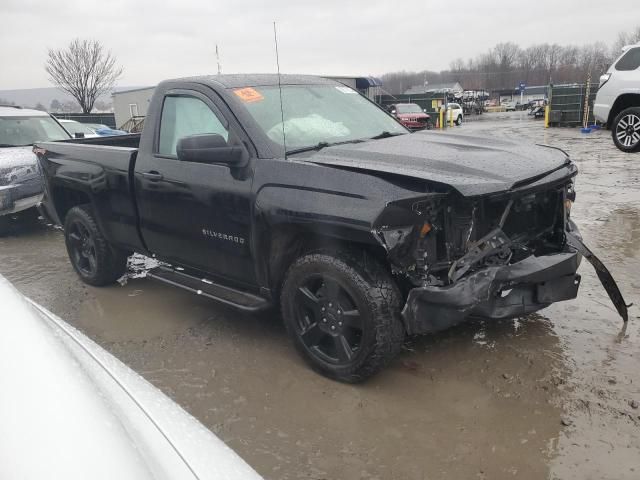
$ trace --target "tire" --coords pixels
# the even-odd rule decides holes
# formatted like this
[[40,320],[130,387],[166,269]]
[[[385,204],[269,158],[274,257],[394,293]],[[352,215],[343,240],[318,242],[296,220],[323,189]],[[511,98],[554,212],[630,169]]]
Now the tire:
[[456,120],[455,123],[458,127],[459,126],[462,124],[462,117],[463,116],[459,115]]
[[98,226],[90,206],[82,205],[71,208],[65,218],[64,226],[66,247],[72,265],[77,273],[84,282],[93,286],[101,286],[112,284],[126,272],[127,254],[111,246],[104,237]]
[[281,307],[286,329],[298,351],[314,370],[332,379],[348,383],[361,382],[378,372],[399,352],[405,337],[405,330],[400,318],[401,296],[397,286],[379,263],[362,253],[357,255],[342,251],[335,253],[315,253],[304,256],[295,261],[286,273],[281,294]]
[[630,107],[619,113],[616,117],[611,128],[613,141],[617,148],[624,152],[631,153],[640,151],[640,107]]

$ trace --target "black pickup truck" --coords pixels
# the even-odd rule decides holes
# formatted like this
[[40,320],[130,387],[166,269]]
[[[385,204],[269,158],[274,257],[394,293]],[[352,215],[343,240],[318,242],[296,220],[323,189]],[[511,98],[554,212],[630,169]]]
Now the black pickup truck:
[[562,150],[543,146],[522,146],[503,140],[437,133],[411,133],[381,108],[345,85],[316,77],[283,75],[279,83],[276,75],[219,75],[164,81],[155,90],[141,136],[136,135],[38,144],[34,148],[45,176],[45,209],[54,221],[64,226],[66,244],[73,267],[88,285],[111,284],[125,272],[127,258],[133,251],[154,256],[167,263],[148,273],[151,277],[249,312],[279,305],[287,329],[304,358],[317,370],[340,381],[355,382],[372,375],[399,351],[405,336],[441,330],[472,317],[507,318],[529,314],[558,301],[576,298],[580,277],[576,272],[582,256],[591,260],[621,315],[626,318],[626,305],[605,267],[587,250],[569,217],[577,168]]

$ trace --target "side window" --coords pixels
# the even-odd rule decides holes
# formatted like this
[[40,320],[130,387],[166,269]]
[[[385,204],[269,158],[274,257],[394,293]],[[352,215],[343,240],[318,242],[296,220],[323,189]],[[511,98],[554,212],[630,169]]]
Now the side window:
[[615,69],[619,71],[631,71],[637,69],[640,65],[640,47],[636,47],[628,50],[620,59],[616,64]]
[[228,141],[228,131],[215,114],[203,101],[197,98],[188,96],[167,96],[164,100],[161,118],[159,144],[158,153],[165,155],[176,156],[176,149],[178,141],[183,137],[200,134],[213,133],[221,135],[224,139]]

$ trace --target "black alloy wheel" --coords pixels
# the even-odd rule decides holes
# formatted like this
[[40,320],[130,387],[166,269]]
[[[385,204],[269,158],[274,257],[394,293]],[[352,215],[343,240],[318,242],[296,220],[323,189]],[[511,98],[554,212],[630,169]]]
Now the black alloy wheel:
[[72,208],[66,213],[64,228],[67,251],[72,265],[82,280],[89,285],[101,286],[113,283],[126,272],[127,260],[127,253],[111,245],[107,240],[99,227],[92,209],[89,205],[81,205]]
[[341,251],[310,253],[299,258],[289,267],[284,280],[281,293],[281,309],[285,326],[297,350],[313,369],[330,378],[350,383],[363,381],[382,369],[399,351],[406,336],[400,313],[402,296],[392,277],[383,265],[365,253],[346,249]]
[[342,364],[350,362],[358,352],[361,342],[364,328],[360,312],[354,300],[345,289],[339,284],[337,280],[327,275],[317,275],[311,277],[299,287],[296,296],[297,312],[297,333],[305,346],[311,354],[328,363],[337,364]]
[[86,276],[94,276],[97,270],[97,258],[95,241],[87,227],[81,221],[77,220],[70,223],[68,227],[69,252],[72,262],[81,275]]

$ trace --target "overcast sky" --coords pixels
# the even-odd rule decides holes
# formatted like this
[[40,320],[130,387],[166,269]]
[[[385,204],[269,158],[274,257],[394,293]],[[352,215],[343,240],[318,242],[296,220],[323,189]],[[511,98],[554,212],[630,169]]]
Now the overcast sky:
[[216,72],[215,44],[219,45],[223,73],[275,71],[272,22],[278,21],[281,72],[338,75],[376,75],[395,70],[445,69],[457,57],[468,58],[484,52],[498,42],[512,41],[524,46],[542,42],[576,44],[598,41],[612,43],[620,30],[631,30],[640,23],[640,0],[620,0],[604,2],[573,0],[508,1],[504,0],[413,1],[283,0],[258,1],[218,0],[109,0],[101,2],[66,0],[0,0],[0,90],[51,86],[43,67],[48,49],[64,47],[74,37],[98,39],[113,52],[124,69],[119,86],[152,85],[165,78]]

